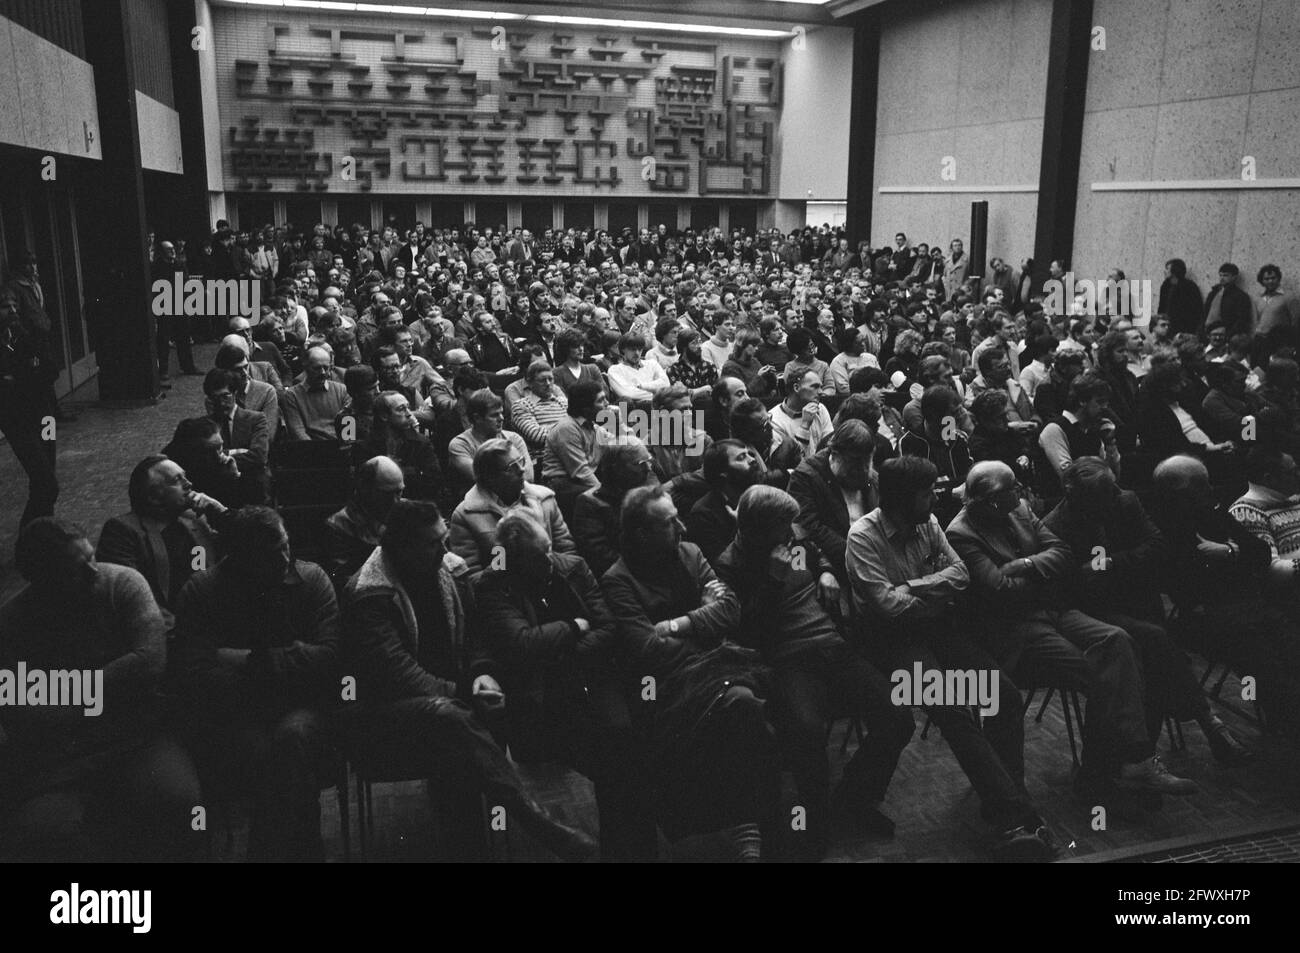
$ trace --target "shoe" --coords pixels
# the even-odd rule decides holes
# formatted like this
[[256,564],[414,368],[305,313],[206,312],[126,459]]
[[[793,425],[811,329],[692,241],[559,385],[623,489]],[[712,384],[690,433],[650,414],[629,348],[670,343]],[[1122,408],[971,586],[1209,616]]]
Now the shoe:
[[159,381],[169,381],[171,376],[166,372],[159,372]]
[[76,422],[78,419],[78,415],[74,413],[57,408],[54,418],[58,423],[64,424]]
[[1121,787],[1174,795],[1190,795],[1199,791],[1198,785],[1191,780],[1175,776],[1169,772],[1159,757],[1152,757],[1142,761],[1123,765],[1118,782]]
[[183,368],[181,372],[183,376],[202,376],[205,372],[193,367]]
[[993,849],[994,859],[1010,861],[1039,861],[1048,860],[1055,856],[1056,848],[1050,834],[1045,827],[1040,827],[1032,832],[1024,825],[1001,833]]
[[515,820],[527,834],[560,859],[569,862],[581,862],[595,859],[599,852],[598,844],[586,833],[557,821],[549,816],[543,808],[529,797],[522,796],[514,800],[514,805],[507,805],[507,816]]
[[159,387],[164,390],[170,389],[174,386],[171,381],[167,379],[160,379]]
[[1234,763],[1250,759],[1254,754],[1237,740],[1226,724],[1217,717],[1211,717],[1209,724],[1203,728],[1206,740],[1216,760],[1222,763]]

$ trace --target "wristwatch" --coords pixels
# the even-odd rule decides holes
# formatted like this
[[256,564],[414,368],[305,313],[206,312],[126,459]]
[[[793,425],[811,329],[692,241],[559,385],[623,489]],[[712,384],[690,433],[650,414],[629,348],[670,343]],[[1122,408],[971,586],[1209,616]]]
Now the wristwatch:
[[679,624],[676,618],[673,618],[668,621],[669,626],[669,630],[675,635],[679,632]]

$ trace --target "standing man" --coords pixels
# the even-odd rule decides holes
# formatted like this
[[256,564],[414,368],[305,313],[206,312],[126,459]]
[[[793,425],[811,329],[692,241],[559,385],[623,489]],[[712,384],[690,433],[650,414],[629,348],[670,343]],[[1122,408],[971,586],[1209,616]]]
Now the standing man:
[[0,290],[0,431],[6,438],[27,475],[29,484],[28,500],[19,525],[25,526],[36,518],[52,516],[59,491],[56,475],[56,443],[54,439],[44,440],[44,435],[54,436],[53,430],[46,431],[46,417],[52,415],[53,408],[47,399],[48,388],[42,354],[24,326],[19,313],[19,299],[11,285]]
[[51,320],[45,309],[45,296],[40,283],[36,255],[25,251],[13,264],[14,276],[3,289],[12,295],[16,305],[20,325],[26,333],[39,361],[40,403],[46,406],[60,424],[76,421],[76,415],[62,411],[58,406],[53,386],[58,370],[53,345]]
[[[194,363],[187,315],[181,314],[175,315],[157,314],[155,339],[160,381],[170,380],[168,374],[170,347],[174,340],[182,373],[188,375],[200,374]],[[162,279],[170,286],[178,282],[185,282],[184,268],[177,258],[174,243],[164,240],[159,246],[159,254],[151,264],[151,286]]]

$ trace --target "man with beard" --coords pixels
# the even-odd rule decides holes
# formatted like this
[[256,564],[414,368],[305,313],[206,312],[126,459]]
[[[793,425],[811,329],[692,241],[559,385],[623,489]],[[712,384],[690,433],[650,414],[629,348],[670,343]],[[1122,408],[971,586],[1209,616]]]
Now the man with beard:
[[709,491],[693,504],[685,520],[685,537],[698,547],[712,564],[734,538],[736,530],[736,508],[743,492],[758,482],[762,474],[762,465],[755,451],[748,445],[738,439],[725,439],[712,445],[703,455],[702,472]]

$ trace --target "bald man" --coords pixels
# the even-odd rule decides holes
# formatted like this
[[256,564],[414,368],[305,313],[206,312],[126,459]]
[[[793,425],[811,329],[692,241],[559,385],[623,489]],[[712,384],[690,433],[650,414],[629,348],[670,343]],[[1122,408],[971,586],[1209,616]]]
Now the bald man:
[[238,316],[230,318],[227,325],[228,332],[243,337],[249,346],[250,361],[269,363],[282,380],[292,379],[292,375],[283,355],[275,344],[268,341],[255,341],[253,337],[252,326],[248,319]]
[[1123,629],[1100,621],[1068,605],[1062,583],[1073,562],[1069,547],[1039,521],[1019,495],[1012,468],[999,461],[976,462],[966,477],[964,507],[947,528],[948,539],[967,566],[987,648],[1019,685],[1051,686],[1083,692],[1088,697],[1081,764],[1075,787],[1084,798],[1105,795],[1113,786],[1169,794],[1190,794],[1197,790],[1195,783],[1172,775],[1154,753],[1154,742],[1146,726],[1142,678],[1134,642]]
[[1155,470],[1151,515],[1168,545],[1163,586],[1177,608],[1182,644],[1211,660],[1226,663],[1240,676],[1255,676],[1258,700],[1273,728],[1300,735],[1300,625],[1265,594],[1271,579],[1273,556],[1268,544],[1237,521],[1215,497],[1205,465],[1194,457],[1178,455],[1161,462]]
[[337,440],[334,421],[348,399],[345,386],[332,378],[333,355],[325,348],[315,347],[308,350],[304,358],[304,381],[286,390],[281,405],[281,413],[288,439],[292,441],[315,440]]
[[346,506],[327,519],[327,554],[323,566],[339,591],[378,546],[393,505],[404,495],[405,479],[401,466],[390,457],[380,455],[367,460],[357,468],[355,491]]

